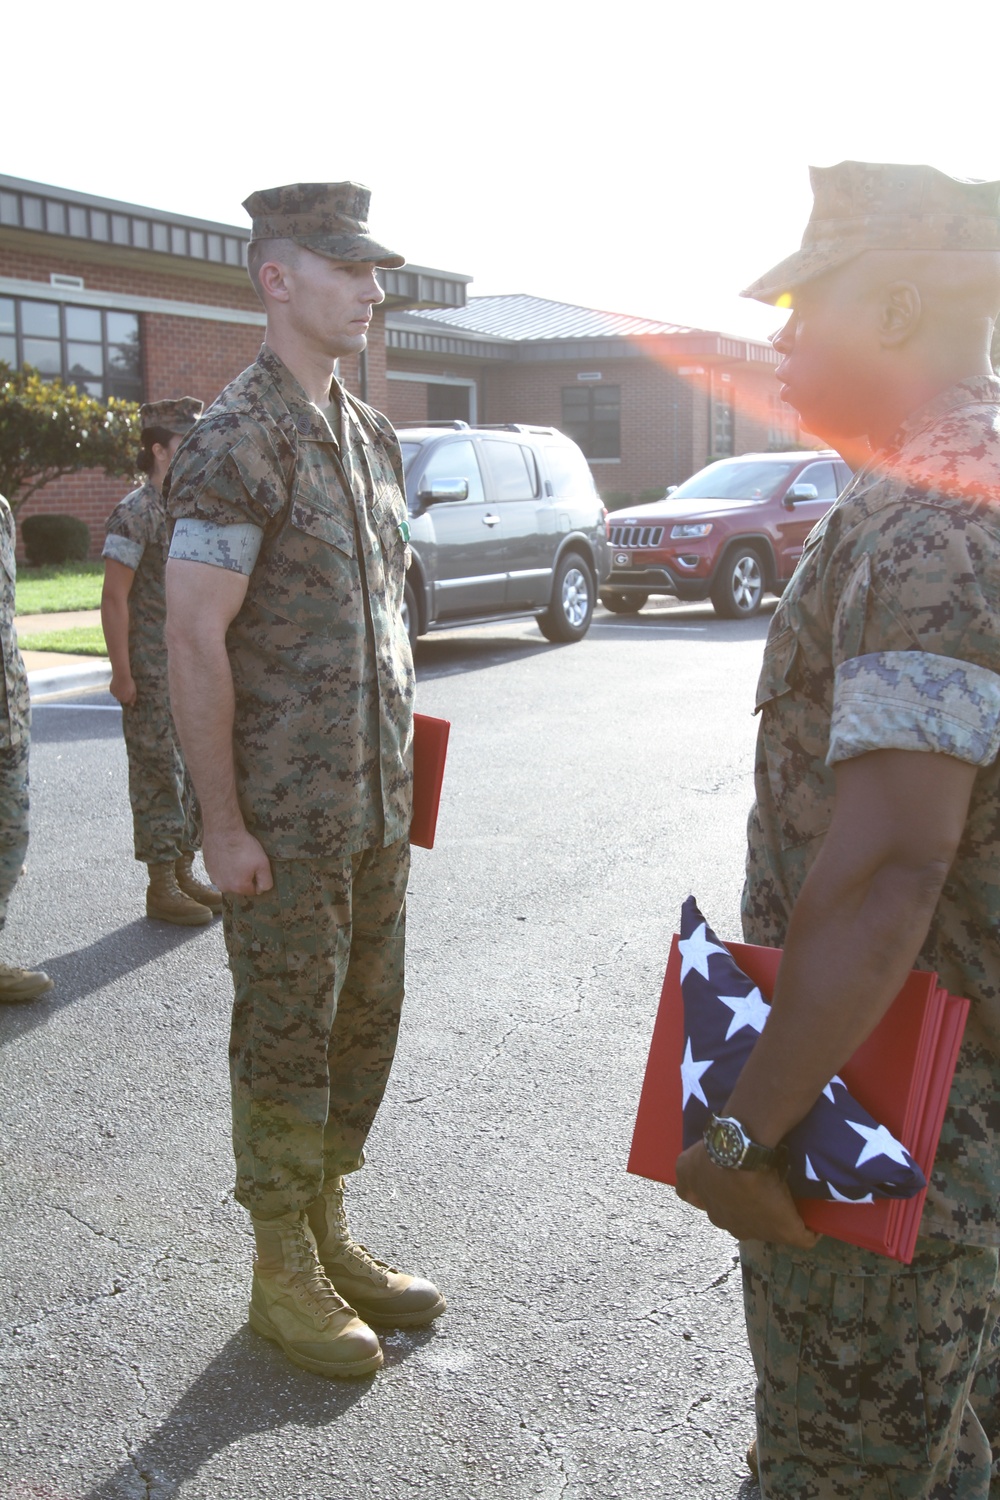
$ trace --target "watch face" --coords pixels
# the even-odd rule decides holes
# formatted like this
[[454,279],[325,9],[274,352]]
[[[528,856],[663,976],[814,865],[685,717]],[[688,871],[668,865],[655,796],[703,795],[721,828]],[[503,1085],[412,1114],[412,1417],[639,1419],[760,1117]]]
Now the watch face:
[[726,1119],[714,1118],[705,1132],[705,1142],[710,1156],[717,1165],[728,1168],[738,1168],[743,1158],[746,1147],[746,1142],[742,1131],[736,1122]]

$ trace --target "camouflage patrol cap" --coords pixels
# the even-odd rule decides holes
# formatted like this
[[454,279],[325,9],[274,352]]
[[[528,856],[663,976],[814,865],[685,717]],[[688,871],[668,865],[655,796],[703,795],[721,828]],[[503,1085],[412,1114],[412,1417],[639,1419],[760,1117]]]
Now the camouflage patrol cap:
[[954,178],[930,166],[884,164],[847,161],[828,168],[809,168],[815,203],[799,250],[742,291],[740,295],[773,304],[801,284],[869,250],[1000,250],[1000,183]]
[[371,190],[354,182],[294,184],[255,192],[242,204],[253,220],[251,243],[264,239],[287,238],[317,253],[332,259],[368,262],[389,268],[403,266],[405,258],[386,248],[370,235],[367,222]]
[[143,403],[140,408],[140,427],[142,432],[156,428],[180,435],[186,434],[195,424],[203,412],[203,403],[195,398],[187,396],[179,398],[165,399],[157,402]]

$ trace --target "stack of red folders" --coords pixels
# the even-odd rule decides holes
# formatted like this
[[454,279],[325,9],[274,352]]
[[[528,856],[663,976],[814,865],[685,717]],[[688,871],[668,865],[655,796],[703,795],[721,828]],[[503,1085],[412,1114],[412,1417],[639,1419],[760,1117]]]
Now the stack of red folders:
[[[970,1001],[952,996],[938,985],[936,974],[913,970],[886,1014],[839,1074],[856,1099],[904,1144],[929,1179],[934,1161]],[[684,1051],[684,1007],[680,981],[681,961],[677,935],[672,943],[641,1092],[628,1165],[629,1172],[675,1186],[675,1162],[683,1148],[681,1063]],[[908,1263],[912,1260],[927,1189],[908,1199],[880,1199],[873,1203],[849,1204],[810,1198],[795,1200],[801,1216],[810,1229]],[[770,1002],[782,950],[741,944],[725,944],[737,964]]]

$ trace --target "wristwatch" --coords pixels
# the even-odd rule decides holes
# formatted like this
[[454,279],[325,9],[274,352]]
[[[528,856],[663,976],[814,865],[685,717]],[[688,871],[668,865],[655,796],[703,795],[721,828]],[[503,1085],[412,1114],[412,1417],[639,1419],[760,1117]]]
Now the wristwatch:
[[720,1168],[747,1171],[775,1170],[783,1177],[787,1171],[788,1153],[786,1146],[771,1148],[753,1142],[738,1120],[711,1114],[703,1138],[710,1160]]

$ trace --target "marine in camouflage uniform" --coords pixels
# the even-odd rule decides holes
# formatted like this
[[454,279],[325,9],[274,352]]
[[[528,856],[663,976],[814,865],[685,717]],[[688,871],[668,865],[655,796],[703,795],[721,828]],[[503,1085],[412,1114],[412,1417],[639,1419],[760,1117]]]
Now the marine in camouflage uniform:
[[[29,684],[14,630],[16,568],[14,519],[7,500],[0,494],[0,651],[2,658],[0,717],[0,931],[4,929],[9,900],[23,867],[29,836],[29,750],[31,719]],[[0,1003],[19,1003],[31,1000],[53,987],[49,975],[0,963]]]
[[[221,906],[219,892],[192,876],[192,858],[203,840],[197,799],[183,757],[170,709],[165,636],[166,607],[164,578],[170,531],[157,479],[156,443],[164,472],[171,443],[188,432],[202,411],[202,402],[186,396],[143,404],[140,411],[144,464],[151,470],[144,484],[122,499],[108,518],[102,557],[129,571],[125,574],[108,569],[102,606],[113,670],[112,691],[118,696],[118,680],[124,676],[126,687],[122,702],[122,725],[127,750],[135,858],[150,867],[147,914],[182,925],[204,925]],[[116,605],[127,614],[127,646],[121,661],[121,647],[113,633]]]
[[[757,693],[759,728],[743,909],[744,937],[754,943],[784,947],[794,910],[834,818],[835,769],[879,751],[929,753],[963,766],[973,789],[961,840],[915,963],[973,1002],[913,1261],[908,1267],[824,1236],[811,1249],[747,1238],[740,1243],[748,1333],[756,1370],[757,1452],[762,1493],[771,1500],[996,1500],[1000,1493],[1000,948],[1000,514],[1000,382],[983,373],[945,388],[914,410],[862,468],[812,534],[771,621]],[[869,251],[997,251],[1000,247],[1000,184],[960,183],[928,168],[847,163],[812,171],[816,202],[802,249],[745,293],[793,308],[803,285]],[[838,286],[828,280],[803,313],[824,331],[812,349],[842,347],[823,321]],[[796,333],[774,338],[789,367],[793,405]],[[963,270],[950,258],[936,266],[960,278]],[[986,296],[1000,296],[995,264]],[[896,303],[911,317],[911,291]],[[883,358],[889,379],[902,368]]]
[[[223,920],[235,991],[230,1053],[237,1197],[253,1216],[259,1251],[250,1319],[300,1364],[324,1374],[364,1373],[381,1363],[381,1352],[348,1325],[339,1342],[355,1341],[348,1368],[330,1367],[328,1343],[317,1352],[313,1311],[294,1312],[307,1331],[279,1336],[273,1304],[288,1274],[311,1287],[338,1331],[343,1317],[315,1260],[365,1317],[406,1325],[425,1322],[444,1309],[444,1298],[428,1283],[389,1270],[348,1239],[341,1179],[364,1164],[363,1145],[384,1093],[394,1053],[404,988],[405,895],[409,865],[413,665],[402,613],[408,530],[399,447],[388,421],[332,380],[324,406],[312,402],[281,358],[265,343],[256,362],[225,390],[181,447],[168,479],[168,509],[175,522],[168,567],[194,562],[246,578],[246,592],[224,635],[233,692],[232,749],[236,796],[244,828],[266,853],[273,885],[254,894],[226,893]],[[256,194],[248,202],[256,241],[298,246],[346,263],[401,264],[366,234],[367,191],[352,184],[308,184]]]
[[960,850],[915,967],[938,972],[944,987],[973,1001],[912,1265],[900,1268],[877,1255],[825,1238],[813,1252],[744,1241],[741,1251],[751,1341],[759,1367],[758,1428],[765,1494],[777,1497],[983,1497],[1000,1493],[1000,1480],[990,1490],[991,1442],[1000,1450],[1000,1291],[997,1250],[1000,1234],[1000,951],[1000,760],[1000,381],[982,378],[958,385],[906,421],[893,446],[862,469],[808,539],[805,553],[772,618],[756,697],[761,715],[743,916],[746,941],[782,946],[789,916],[832,816],[833,765],[882,748],[948,754],[980,768]]

